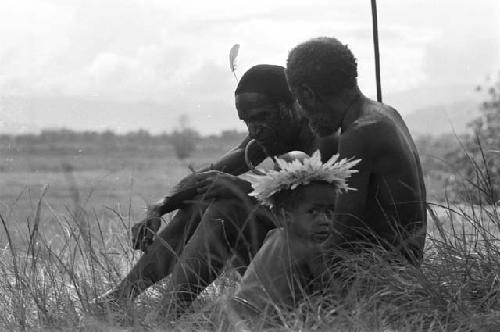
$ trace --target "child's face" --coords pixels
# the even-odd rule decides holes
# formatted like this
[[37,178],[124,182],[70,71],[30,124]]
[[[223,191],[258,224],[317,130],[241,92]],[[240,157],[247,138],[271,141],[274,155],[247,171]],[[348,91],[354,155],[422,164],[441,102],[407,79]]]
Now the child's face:
[[329,236],[333,217],[336,195],[336,191],[332,185],[325,183],[315,183],[304,186],[301,186],[295,190],[301,190],[299,194],[300,200],[295,206],[288,209],[287,214],[289,221],[289,227],[296,235],[320,242],[324,241]]

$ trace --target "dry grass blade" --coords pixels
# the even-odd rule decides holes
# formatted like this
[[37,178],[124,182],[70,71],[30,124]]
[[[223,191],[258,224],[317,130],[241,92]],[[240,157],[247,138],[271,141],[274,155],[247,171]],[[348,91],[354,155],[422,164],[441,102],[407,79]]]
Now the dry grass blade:
[[41,194],[36,207],[35,215],[33,223],[33,227],[30,232],[29,236],[29,240],[27,252],[27,255],[31,255],[34,265],[36,262],[35,258],[36,254],[36,244],[37,238],[39,234],[39,228],[41,217],[41,208],[43,199],[48,189],[48,185],[44,185],[42,189]]
[[6,234],[9,248],[12,260],[12,266],[14,271],[15,283],[15,290],[18,296],[12,299],[14,303],[15,309],[21,314],[16,318],[18,318],[18,322],[21,329],[25,330],[27,325],[26,320],[27,320],[26,315],[24,300],[24,281],[19,269],[18,258],[7,223],[1,213],[0,215],[0,219]]

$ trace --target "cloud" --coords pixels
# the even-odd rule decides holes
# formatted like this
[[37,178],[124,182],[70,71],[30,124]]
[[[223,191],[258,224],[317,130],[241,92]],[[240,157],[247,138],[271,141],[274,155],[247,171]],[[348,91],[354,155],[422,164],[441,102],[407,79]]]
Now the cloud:
[[186,95],[190,96],[195,95],[205,100],[210,99],[218,99],[223,98],[225,99],[229,96],[232,100],[233,96],[233,92],[236,86],[236,82],[229,68],[229,63],[225,69],[213,62],[206,62],[200,69],[190,76],[186,82]]
[[497,18],[500,14],[500,3],[494,2],[477,1],[467,3],[460,7],[456,6],[454,12],[448,12],[446,17],[442,17],[443,23],[438,36],[426,46],[423,71],[426,76],[426,84],[434,84],[439,85],[465,83],[475,85],[487,75],[500,69],[500,22]]
[[[228,68],[228,51],[235,42],[241,44],[238,73],[240,77],[252,65],[263,63],[284,65],[289,49],[308,38],[324,35],[337,37],[348,44],[358,59],[360,87],[370,96],[375,93],[370,4],[365,0],[334,2],[327,0],[313,0],[309,2],[291,2],[287,0],[260,1],[225,0],[216,1],[154,0],[1,0],[0,5],[0,86],[2,95],[88,98],[123,102],[148,101],[171,105],[172,113],[178,108],[191,112],[202,111],[211,116],[216,126],[219,115],[214,109],[232,110],[235,82]],[[459,1],[443,0],[438,3],[430,0],[379,0],[379,26],[384,94],[437,82],[448,83],[456,80],[469,81],[486,74],[500,59],[495,32],[500,30],[492,1]]]
[[[268,2],[229,1],[199,2],[194,6],[181,1],[102,0],[72,1],[40,0],[9,4],[16,10],[17,19],[7,23],[6,27],[19,26],[25,32],[17,38],[6,34],[6,39],[12,44],[12,48],[0,50],[0,69],[9,68],[0,79],[0,85],[13,94],[61,95],[88,96],[122,100],[145,99],[165,101],[189,88],[201,84],[191,91],[202,94],[190,96],[203,100],[207,92],[199,90],[204,83],[194,81],[204,78],[211,67],[212,87],[220,87],[219,92],[232,87],[224,70],[219,74],[214,67],[227,68],[227,52],[235,42],[242,45],[239,61],[239,74],[257,63],[271,63],[284,65],[288,51],[294,45],[313,36],[333,34],[350,45],[362,64],[360,72],[372,73],[370,8],[364,1],[334,4],[321,0],[310,3],[290,3],[284,0]],[[412,47],[419,47],[423,41],[414,41],[408,50],[392,47],[397,40],[407,41],[413,39],[404,37],[409,28],[392,24],[384,26],[381,30],[384,34],[384,50],[391,54],[410,53]],[[21,23],[25,6],[38,19]],[[410,69],[396,71],[391,77],[398,77]],[[361,80],[368,80],[366,75],[361,75]],[[406,60],[407,54],[399,57]],[[220,84],[215,81],[219,79],[223,80]]]
[[441,37],[427,47],[425,57],[424,70],[428,81],[435,84],[468,83],[473,85],[489,74],[500,69],[498,60],[500,57],[500,37],[496,31],[487,30],[475,28],[460,34],[456,34],[450,29],[446,30]]

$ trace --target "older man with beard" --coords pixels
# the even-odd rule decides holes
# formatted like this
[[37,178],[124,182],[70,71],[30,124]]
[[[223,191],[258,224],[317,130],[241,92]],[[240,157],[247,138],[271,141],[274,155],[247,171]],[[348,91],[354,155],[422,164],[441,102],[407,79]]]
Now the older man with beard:
[[[257,65],[248,70],[242,77],[235,92],[235,102],[239,117],[248,126],[248,136],[241,144],[210,166],[185,178],[174,188],[173,193],[149,209],[147,218],[133,228],[134,248],[146,251],[130,272],[118,286],[101,298],[101,302],[117,304],[132,300],[147,288],[170,274],[174,300],[181,312],[194,300],[199,293],[217,277],[228,260],[236,257],[243,271],[261,246],[268,231],[277,227],[268,209],[258,205],[256,201],[247,195],[251,190],[251,184],[238,176],[250,169],[245,159],[245,149],[251,140],[257,141],[248,147],[246,156],[251,164],[256,165],[262,162],[266,157],[279,155],[292,151],[300,151],[310,154],[320,147],[325,159],[337,152],[336,134],[318,139],[312,133],[305,118],[298,111],[288,87],[283,67],[270,65]],[[159,234],[155,235],[161,224],[161,216],[176,209],[180,210]]]
[[365,97],[359,89],[357,82],[357,62],[349,48],[334,38],[323,37],[309,40],[295,47],[289,53],[286,72],[289,85],[301,106],[314,132],[321,138],[341,130],[338,147],[341,158],[358,158],[362,160],[358,167],[359,173],[354,174],[349,181],[349,186],[357,189],[338,196],[335,206],[335,214],[329,242],[332,249],[363,250],[374,245],[383,247],[406,258],[410,262],[417,265],[422,261],[426,232],[426,191],[418,152],[409,131],[399,113],[393,108]]
[[338,294],[348,294],[359,262],[370,262],[373,257],[383,258],[375,263],[385,262],[399,266],[407,264],[419,265],[422,261],[426,232],[426,194],[420,162],[416,147],[402,118],[392,107],[371,100],[363,95],[357,86],[357,63],[349,48],[334,38],[315,38],[300,44],[291,50],[288,57],[286,72],[288,83],[317,137],[327,137],[340,129],[339,154],[322,166],[316,159],[290,164],[280,162],[282,171],[270,171],[259,179],[254,180],[254,195],[265,204],[271,205],[285,227],[271,231],[244,275],[239,288],[229,302],[228,310],[234,309],[245,318],[256,317],[272,317],[284,313],[276,308],[295,308],[305,297],[319,292],[341,290]]

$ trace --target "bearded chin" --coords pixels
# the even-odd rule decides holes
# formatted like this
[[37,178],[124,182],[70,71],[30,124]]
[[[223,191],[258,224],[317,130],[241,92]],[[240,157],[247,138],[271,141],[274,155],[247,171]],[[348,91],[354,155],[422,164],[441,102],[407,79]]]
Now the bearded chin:
[[270,140],[263,144],[261,144],[262,147],[268,156],[275,156],[280,155],[284,153],[289,152],[289,150],[284,143],[281,142],[277,139],[273,140]]
[[278,145],[277,141],[273,135],[270,136],[266,135],[266,137],[256,137],[254,138],[256,142],[268,156],[272,156],[276,154],[278,149]]

